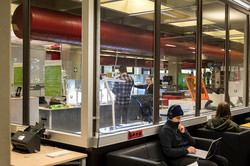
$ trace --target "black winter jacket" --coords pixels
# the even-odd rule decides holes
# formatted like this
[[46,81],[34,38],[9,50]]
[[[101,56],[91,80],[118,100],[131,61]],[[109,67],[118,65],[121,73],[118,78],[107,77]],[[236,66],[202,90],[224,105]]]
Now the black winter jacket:
[[145,94],[153,94],[153,84],[147,85],[148,84],[145,84],[141,85],[134,85],[134,87],[141,89],[145,89]]
[[194,146],[195,144],[195,140],[192,138],[187,130],[183,133],[180,132],[178,128],[179,123],[173,122],[169,120],[168,120],[165,124],[161,129],[160,134],[159,132],[160,143],[162,147],[164,153],[167,158],[177,158],[183,156],[184,156],[189,153],[188,152],[187,148],[190,146]]

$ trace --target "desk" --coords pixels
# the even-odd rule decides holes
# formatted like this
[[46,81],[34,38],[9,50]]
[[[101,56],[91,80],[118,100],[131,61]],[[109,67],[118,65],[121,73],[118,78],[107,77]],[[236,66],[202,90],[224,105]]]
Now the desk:
[[40,152],[28,154],[24,154],[12,151],[11,152],[11,165],[14,166],[50,166],[54,165],[61,164],[72,161],[81,159],[81,166],[86,166],[86,160],[87,154],[71,151],[70,150],[71,153],[60,156],[55,157],[53,158],[46,156],[48,153],[52,153],[57,151],[66,150],[60,148],[48,146],[41,145],[41,148]]
[[66,132],[73,133],[81,131],[81,107],[79,106],[71,106],[73,107],[65,108],[52,108],[54,109],[39,107],[39,114],[40,118],[46,118],[47,120],[47,122],[45,124],[46,128],[49,129],[61,131]]

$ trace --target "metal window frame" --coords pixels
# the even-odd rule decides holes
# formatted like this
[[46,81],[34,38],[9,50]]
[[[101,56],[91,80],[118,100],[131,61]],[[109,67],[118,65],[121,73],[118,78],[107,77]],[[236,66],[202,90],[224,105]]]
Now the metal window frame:
[[[121,142],[122,141],[126,141],[127,139],[127,132],[123,132],[112,135],[108,135],[103,137],[101,136],[100,138],[96,137],[99,147],[103,146]],[[159,109],[155,110],[154,111],[154,125],[152,126],[146,126],[145,132],[150,135],[149,132],[150,130],[152,135],[156,132],[153,128],[157,126],[159,126],[158,127],[162,125],[162,123],[159,123]],[[201,42],[197,42],[197,40],[196,39],[197,48],[200,48],[198,49],[197,50],[198,54],[196,53],[197,55],[200,59],[197,64],[197,69],[200,70],[202,69],[202,39],[202,35],[201,36],[200,34],[199,39]],[[202,13],[202,11],[203,13],[202,6],[199,9],[199,14],[197,14],[197,33],[202,34]],[[157,40],[159,40],[160,39],[156,37],[156,33],[155,32],[154,41],[156,41],[154,44],[155,45],[154,50],[154,62],[155,68],[157,65],[157,61],[159,56],[157,56],[157,49],[160,50],[160,49],[156,44]],[[158,32],[156,29],[160,27],[161,24],[156,19],[159,19],[156,14],[155,18],[155,24],[154,22],[155,30]],[[160,10],[158,5],[160,4],[158,0],[155,1],[155,15],[157,12],[160,13]],[[157,98],[159,98],[159,94],[154,94],[154,108],[158,107],[158,103],[156,101]],[[200,108],[199,110],[197,106],[196,109],[196,116],[199,116],[197,117],[193,117],[194,119],[197,118],[202,118],[202,116],[200,116]],[[222,2],[226,5],[224,6],[229,5],[234,8],[236,6],[234,5],[231,6],[231,3],[225,0],[217,0]],[[159,69],[154,68],[155,80],[159,79],[156,79],[157,75],[160,71]],[[154,86],[154,92],[160,91],[159,90],[159,86],[155,85]],[[227,41],[229,41],[229,27],[227,28],[228,34]],[[196,0],[199,1],[199,5],[202,5],[202,0]],[[196,100],[197,103],[200,104],[202,100]],[[198,86],[201,86],[201,78],[200,81],[198,82],[200,82]],[[144,126],[139,128],[144,130]],[[248,58],[249,56],[249,47],[248,49]],[[196,3],[197,7],[198,9],[198,3],[197,5]],[[227,47],[229,48],[229,43]],[[152,133],[151,129],[152,130],[154,131]],[[201,77],[201,73],[200,75],[200,79]],[[225,15],[229,16],[228,14]],[[97,30],[100,31],[100,29]],[[99,132],[99,131],[100,130],[96,131]],[[135,130],[137,129],[132,129]]]
[[249,106],[249,101],[250,103],[249,96],[249,68],[250,50],[250,33],[249,35],[250,31],[249,15],[246,15],[245,34],[244,43],[245,43],[244,48],[244,62],[243,70],[245,71],[244,75],[243,84],[244,82],[243,93],[243,103],[245,107]]
[[[249,65],[249,49],[250,51],[249,44],[250,44],[249,39],[250,35],[249,26],[249,12],[235,4],[230,1],[225,1],[225,14],[226,30],[226,34],[225,53],[225,75],[226,75],[224,83],[225,89],[225,101],[229,103],[230,102],[229,89],[229,74],[230,60],[229,56],[230,52],[230,31],[231,27],[230,20],[230,9],[233,9],[247,16],[245,20],[246,22],[244,29],[245,27],[244,46],[243,65],[243,72],[244,70],[243,77],[243,105],[246,107],[250,106],[249,105],[249,79],[248,80],[249,73],[248,69]],[[219,0],[221,1],[223,0]]]
[[[51,136],[50,141],[58,142],[87,148],[92,147],[93,141],[93,127],[94,129],[93,120],[93,116],[94,112],[95,100],[96,97],[95,92],[95,77],[93,73],[96,73],[95,64],[96,60],[94,55],[95,51],[95,36],[99,36],[95,32],[95,18],[94,14],[96,10],[95,11],[94,5],[94,1],[88,0],[86,1],[82,1],[82,43],[87,43],[82,45],[82,58],[81,79],[82,88],[81,121],[81,135],[74,134],[52,130],[48,130]],[[29,98],[30,94],[29,90],[30,82],[30,0],[23,0],[23,6],[24,18],[23,29],[23,125],[29,125]],[[13,124],[11,128],[12,132],[15,132],[19,129],[23,129],[26,127]]]
[[100,112],[99,95],[100,77],[100,66],[104,72],[104,66],[101,67],[100,62],[100,33],[101,19],[101,15],[100,0],[95,0],[95,38],[95,68],[96,66],[95,76],[96,78],[94,82],[95,82],[96,91],[95,94],[96,95],[94,99],[95,103],[95,108],[94,113],[95,111],[95,117],[93,117],[94,123],[95,128],[93,128],[94,135],[97,139],[99,137],[100,133],[99,134],[100,122]]
[[[98,86],[99,74],[99,69],[94,67],[99,67],[100,50],[100,4],[99,0],[95,0],[94,2],[88,1],[82,1],[82,18],[83,22],[82,31],[83,36],[82,41],[89,41],[87,45],[82,45],[82,55],[89,55],[87,56],[82,56],[82,62],[83,66],[81,75],[82,79],[82,87],[86,87],[82,91],[81,129],[82,135],[78,136],[60,132],[52,131],[53,141],[56,141],[84,147],[90,147],[92,144],[92,138],[98,134],[94,132],[99,132],[99,103],[95,101],[98,98],[99,94],[94,85]],[[160,20],[161,7],[160,9],[161,1],[159,0],[155,0],[154,45],[154,75],[155,79],[154,86],[154,124],[159,124],[159,87],[160,65],[160,28],[161,24]],[[24,88],[23,111],[24,124],[28,125],[29,121],[29,97],[29,82],[30,84],[29,74],[30,70],[28,66],[30,66],[29,62],[30,58],[30,23],[29,19],[26,15],[30,9],[30,0],[24,0],[24,9],[25,7],[24,19],[28,18],[24,26],[24,43],[23,47],[24,61],[23,84],[28,88]],[[201,78],[197,78],[197,87],[196,105],[195,116],[200,116],[200,108],[201,102],[199,90],[201,86],[202,50],[202,0],[197,0],[197,18],[196,55],[197,57],[196,70],[201,72],[196,74]],[[226,33],[228,33],[226,38],[227,46],[225,49],[227,53],[226,57],[229,55],[229,14],[228,12],[229,6],[247,15],[247,46],[249,45],[249,12],[237,6],[226,0],[218,0],[224,3],[227,9],[226,14],[227,19],[226,24],[227,24]],[[246,58],[248,58],[247,63],[243,63],[246,69],[249,65],[249,47],[247,47]],[[228,84],[224,86],[228,94]],[[249,78],[246,81],[246,88],[249,84]],[[247,71],[244,76],[249,76],[249,72]],[[248,101],[248,93],[244,99]],[[225,63],[229,60],[225,58]],[[229,72],[228,68],[225,72]],[[248,102],[245,102],[247,107]],[[226,67],[229,67],[228,63]]]
[[225,4],[225,18],[226,28],[226,32],[225,49],[225,70],[224,85],[225,101],[229,103],[230,101],[229,92],[228,94],[229,90],[229,67],[230,61],[229,56],[230,42],[229,38],[230,38],[229,34],[230,26],[230,8],[229,4]]
[[203,0],[198,0],[196,1],[197,5],[197,16],[196,41],[196,92],[195,109],[195,116],[200,116],[201,104],[201,82],[202,76],[201,78],[202,72],[202,23],[203,15],[202,10],[203,4]]
[[30,0],[23,0],[23,111],[22,109],[23,115],[23,125],[29,125],[30,123],[29,118],[30,120]]
[[160,88],[159,90],[160,84],[160,45],[161,47],[160,39],[161,31],[160,33],[161,19],[161,0],[155,0],[155,4],[154,25],[154,71],[154,75],[153,94],[153,99],[154,97],[153,104],[153,109],[154,107],[153,114],[153,123],[155,124],[159,124],[159,102],[160,92],[159,94]]

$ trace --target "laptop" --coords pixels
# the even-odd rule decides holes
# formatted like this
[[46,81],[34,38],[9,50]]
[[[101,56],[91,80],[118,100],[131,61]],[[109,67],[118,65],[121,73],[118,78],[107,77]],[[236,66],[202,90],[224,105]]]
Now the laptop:
[[186,155],[190,156],[195,157],[203,159],[210,159],[215,153],[217,149],[219,143],[221,139],[221,137],[217,139],[212,142],[208,150],[208,151],[203,150],[199,149],[198,150],[197,148],[195,153],[190,153]]

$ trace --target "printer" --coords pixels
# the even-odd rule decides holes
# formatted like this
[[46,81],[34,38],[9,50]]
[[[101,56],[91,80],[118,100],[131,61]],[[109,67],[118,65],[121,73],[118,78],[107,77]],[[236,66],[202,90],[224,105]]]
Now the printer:
[[43,118],[34,126],[30,125],[23,131],[18,131],[12,136],[11,141],[13,146],[13,150],[16,151],[24,153],[34,153],[40,151],[40,147],[41,137],[45,131],[44,125],[45,125],[46,120],[47,119]]

